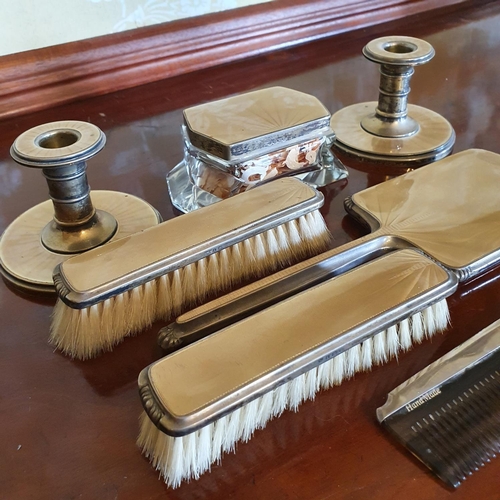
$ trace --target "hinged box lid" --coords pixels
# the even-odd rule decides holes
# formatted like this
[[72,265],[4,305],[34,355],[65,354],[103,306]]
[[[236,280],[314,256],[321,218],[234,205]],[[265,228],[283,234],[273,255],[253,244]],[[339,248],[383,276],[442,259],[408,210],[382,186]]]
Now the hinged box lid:
[[319,136],[332,133],[330,126],[330,113],[318,99],[305,93],[282,87],[271,87],[203,104],[184,110],[184,119],[190,142],[199,149],[229,162],[244,160],[255,157]]

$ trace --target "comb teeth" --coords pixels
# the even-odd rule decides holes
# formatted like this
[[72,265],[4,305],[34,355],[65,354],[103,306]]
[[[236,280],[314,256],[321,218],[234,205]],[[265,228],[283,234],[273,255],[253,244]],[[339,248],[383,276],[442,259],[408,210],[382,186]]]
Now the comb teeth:
[[455,379],[423,395],[384,420],[382,422],[406,447],[441,479],[452,487],[456,487],[469,476],[494,458],[500,453],[500,372],[497,368],[500,364],[500,350],[481,363],[469,369]]

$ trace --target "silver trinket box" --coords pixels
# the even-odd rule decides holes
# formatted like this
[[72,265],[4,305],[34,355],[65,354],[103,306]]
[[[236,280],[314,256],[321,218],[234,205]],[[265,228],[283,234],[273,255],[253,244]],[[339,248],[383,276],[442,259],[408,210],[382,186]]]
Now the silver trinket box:
[[348,176],[347,171],[340,161],[331,153],[330,148],[335,135],[330,127],[330,113],[318,99],[308,94],[282,87],[272,87],[200,105],[184,110],[184,122],[182,129],[184,144],[184,159],[167,176],[168,189],[174,206],[185,213],[217,202],[245,191],[261,183],[283,176],[294,176],[315,187],[320,187]]

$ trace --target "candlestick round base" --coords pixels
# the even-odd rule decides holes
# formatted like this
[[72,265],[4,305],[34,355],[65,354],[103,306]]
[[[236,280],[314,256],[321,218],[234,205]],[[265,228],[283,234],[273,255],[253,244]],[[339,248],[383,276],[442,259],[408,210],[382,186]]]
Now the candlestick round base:
[[451,153],[455,140],[455,133],[450,123],[443,117],[437,113],[426,108],[408,104],[408,116],[420,124],[418,131],[406,137],[384,137],[375,135],[365,130],[361,124],[363,119],[373,113],[378,103],[374,101],[351,105],[340,110],[333,115],[331,121],[331,126],[336,135],[334,146],[343,151],[359,157],[373,160],[416,163],[420,166],[443,158]]
[[[72,253],[58,252],[49,250],[42,242],[41,235],[43,230],[51,221],[53,217],[53,203],[49,200],[33,207],[19,216],[9,225],[0,238],[0,273],[9,284],[26,292],[47,293],[55,293],[52,275],[55,266],[74,255],[81,252],[79,249]],[[113,241],[155,225],[162,221],[160,214],[150,204],[139,198],[129,194],[111,191],[96,190],[91,193],[92,201],[97,210],[103,211],[112,215],[117,224],[116,230],[109,241]],[[89,241],[83,227],[79,238],[76,232],[74,236],[78,240]]]

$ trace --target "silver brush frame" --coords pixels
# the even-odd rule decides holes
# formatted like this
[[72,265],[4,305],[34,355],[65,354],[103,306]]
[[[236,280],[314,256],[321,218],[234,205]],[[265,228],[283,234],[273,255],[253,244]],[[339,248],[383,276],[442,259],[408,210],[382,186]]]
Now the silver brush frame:
[[[159,277],[207,257],[226,248],[319,209],[324,204],[324,196],[320,192],[311,188],[311,197],[279,211],[235,228],[231,231],[219,234],[217,237],[209,239],[152,263],[92,289],[84,292],[73,289],[65,277],[62,265],[58,265],[54,271],[53,277],[57,292],[61,300],[67,305],[74,309],[82,309],[134,288]],[[200,210],[213,210],[222,206],[218,204]],[[291,179],[287,179],[296,182],[301,182]]]
[[444,268],[447,278],[439,284],[377,315],[340,335],[280,364],[263,375],[216,400],[208,403],[197,411],[185,416],[169,414],[155,395],[150,382],[149,367],[141,371],[138,380],[139,389],[143,406],[151,421],[163,432],[174,437],[179,437],[193,432],[215,421],[287,382],[314,368],[378,333],[398,323],[410,315],[425,309],[453,293],[459,284],[456,274]]
[[390,416],[414,401],[421,398],[461,375],[464,371],[477,365],[496,352],[500,350],[500,319],[499,319],[468,340],[422,370],[389,393],[386,403],[381,407],[377,409],[377,418],[381,423]]

